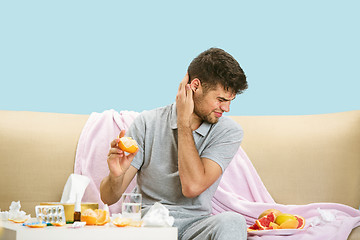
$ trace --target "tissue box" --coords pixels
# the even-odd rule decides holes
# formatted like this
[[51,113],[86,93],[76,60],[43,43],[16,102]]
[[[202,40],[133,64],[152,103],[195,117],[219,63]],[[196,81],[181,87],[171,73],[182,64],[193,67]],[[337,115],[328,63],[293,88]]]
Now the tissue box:
[[[73,222],[74,208],[74,203],[69,203],[51,202],[43,202],[39,204],[42,205],[63,205],[64,209],[66,222]],[[87,209],[94,209],[92,210],[98,209],[98,203],[86,203],[86,202],[81,204],[81,212],[83,212]]]

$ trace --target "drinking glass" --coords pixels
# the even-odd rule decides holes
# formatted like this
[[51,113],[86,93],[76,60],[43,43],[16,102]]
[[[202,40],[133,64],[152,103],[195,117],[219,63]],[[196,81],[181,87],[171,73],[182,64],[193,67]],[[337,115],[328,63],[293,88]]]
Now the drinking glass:
[[124,193],[122,196],[122,217],[126,218],[130,218],[137,221],[141,220],[141,211],[142,195],[138,193]]

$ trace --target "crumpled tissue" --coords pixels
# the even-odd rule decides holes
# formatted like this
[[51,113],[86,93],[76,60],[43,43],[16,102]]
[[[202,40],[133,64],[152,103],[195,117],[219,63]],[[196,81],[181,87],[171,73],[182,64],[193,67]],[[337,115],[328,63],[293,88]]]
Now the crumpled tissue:
[[170,216],[169,215],[169,210],[159,202],[156,202],[148,211],[142,219],[144,228],[145,227],[171,227],[174,223],[174,217]]
[[317,209],[317,210],[319,214],[320,215],[310,220],[309,225],[314,226],[328,223],[336,220],[336,215],[330,210],[325,210],[318,208]]
[[0,212],[0,219],[3,220],[12,220],[19,221],[26,220],[31,218],[31,215],[29,214],[27,215],[25,211],[20,210],[21,206],[20,201],[15,202],[13,200],[9,208],[9,211]]
[[81,201],[81,200],[88,185],[90,181],[90,179],[86,176],[81,175],[77,174],[71,174],[68,179],[64,187],[63,193],[62,194],[61,203],[74,203],[77,201]]

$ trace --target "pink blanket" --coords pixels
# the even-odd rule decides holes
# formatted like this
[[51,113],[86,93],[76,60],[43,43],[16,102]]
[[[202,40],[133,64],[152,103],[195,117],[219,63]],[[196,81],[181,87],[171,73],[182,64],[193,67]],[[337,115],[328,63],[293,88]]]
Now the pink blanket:
[[[291,231],[285,239],[299,239],[314,240],[333,239],[346,240],[352,229],[360,225],[360,211],[346,205],[331,203],[317,203],[305,205],[286,205],[276,204],[266,189],[251,162],[241,147],[224,173],[221,181],[212,201],[213,211],[213,215],[225,211],[233,211],[242,214],[246,219],[248,226],[252,225],[259,214],[265,210],[270,208],[274,208],[287,213],[297,214],[305,217],[307,223],[304,230],[299,230]],[[88,176],[91,180],[82,200],[84,202],[95,202],[99,203],[99,208],[103,206],[100,196],[99,188],[101,180],[109,173],[106,160],[108,151],[110,147],[110,143],[119,133],[123,129],[127,130],[133,120],[137,117],[138,113],[127,111],[122,111],[119,113],[113,110],[109,110],[102,113],[92,113],[84,127],[79,140],[76,156],[74,173],[80,174]],[[259,235],[249,234],[247,239],[284,239],[284,236],[277,235],[275,231],[271,231],[272,235]],[[110,212],[115,213],[120,212],[120,202],[110,206]],[[126,191],[128,192],[132,190],[136,184],[134,180]]]
[[[346,240],[354,227],[360,226],[360,211],[351,207],[345,205],[333,203],[316,203],[305,205],[283,205],[275,203],[265,187],[251,162],[241,147],[225,171],[218,188],[212,200],[213,215],[225,211],[233,211],[242,214],[245,218],[248,226],[253,225],[257,217],[264,211],[271,208],[277,209],[285,213],[296,214],[302,216],[306,219],[306,225],[304,230],[291,230],[286,239],[323,240]],[[248,235],[248,240],[259,239],[284,239],[284,236],[277,235],[277,230],[272,230],[270,235],[254,235],[262,233],[259,231]]]
[[[86,123],[80,136],[77,148],[74,169],[74,173],[84,175],[90,177],[90,182],[84,194],[82,201],[85,202],[94,202],[99,203],[99,208],[102,208],[104,205],[100,198],[100,185],[101,181],[109,172],[107,162],[107,155],[110,148],[110,142],[116,138],[122,129],[127,130],[133,120],[137,117],[139,113],[131,111],[121,111],[120,113],[113,110],[108,110],[102,113],[92,113]],[[110,212],[117,213],[121,212],[121,202],[109,206]],[[126,192],[132,191],[136,184],[135,178],[130,184]]]

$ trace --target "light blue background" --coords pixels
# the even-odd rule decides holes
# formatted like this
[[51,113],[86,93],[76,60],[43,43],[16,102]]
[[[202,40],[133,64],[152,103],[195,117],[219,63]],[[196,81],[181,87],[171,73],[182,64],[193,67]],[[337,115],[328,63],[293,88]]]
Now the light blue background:
[[359,1],[288,1],[140,1],[60,1],[40,0],[27,1],[0,1],[0,78],[1,82],[0,109],[87,114],[111,109],[140,111],[165,105],[174,101],[178,86],[191,60],[201,52],[211,47],[220,47],[232,54],[239,62],[248,76],[249,89],[232,103],[229,115],[253,115],[312,114],[359,110],[360,71],[360,6]]

